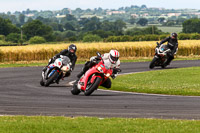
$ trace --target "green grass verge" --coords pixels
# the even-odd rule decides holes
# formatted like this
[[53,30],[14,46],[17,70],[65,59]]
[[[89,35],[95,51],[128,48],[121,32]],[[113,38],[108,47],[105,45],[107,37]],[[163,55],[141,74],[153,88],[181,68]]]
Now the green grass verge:
[[20,63],[11,63],[9,64],[0,64],[0,68],[14,67],[27,67],[40,66],[44,66],[48,64],[43,63],[28,63],[24,64]]
[[112,81],[112,85],[111,90],[125,91],[130,92],[149,93],[158,94],[179,95],[183,95],[200,96],[200,67],[192,67],[190,68],[170,69],[160,70],[156,71],[152,71],[140,73],[126,75],[122,75],[118,76],[115,80]]
[[[2,63],[0,64],[0,68],[16,67],[28,67],[41,66],[45,66],[49,63],[47,62],[43,63],[45,62],[40,63],[42,62],[36,63],[27,62],[25,63],[5,63],[7,64]],[[78,61],[77,64],[83,64],[86,62],[84,61]]]
[[73,118],[63,117],[50,117],[38,116],[34,117],[20,116],[4,116],[0,118],[0,132],[3,133],[200,133],[200,121],[188,120],[173,120],[151,119],[143,119],[123,118],[107,118],[85,117],[77,117]]

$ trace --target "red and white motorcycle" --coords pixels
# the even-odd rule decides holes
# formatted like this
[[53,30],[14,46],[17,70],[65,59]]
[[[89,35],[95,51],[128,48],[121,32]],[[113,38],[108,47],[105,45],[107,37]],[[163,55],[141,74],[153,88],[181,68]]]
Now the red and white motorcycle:
[[86,72],[80,79],[76,80],[71,90],[71,92],[73,95],[77,95],[82,91],[87,96],[91,95],[95,90],[97,90],[100,85],[101,85],[112,75],[113,71],[113,70],[105,66],[104,62],[101,57],[101,54],[99,53],[97,53],[97,59],[98,57],[101,61],[97,64],[95,65]]

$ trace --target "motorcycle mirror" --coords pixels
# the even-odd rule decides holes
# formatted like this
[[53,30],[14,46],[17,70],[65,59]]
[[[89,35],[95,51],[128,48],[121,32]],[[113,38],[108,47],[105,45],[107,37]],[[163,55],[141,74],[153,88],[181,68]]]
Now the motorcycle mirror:
[[96,52],[97,56],[100,57],[101,57],[101,54],[98,52]]

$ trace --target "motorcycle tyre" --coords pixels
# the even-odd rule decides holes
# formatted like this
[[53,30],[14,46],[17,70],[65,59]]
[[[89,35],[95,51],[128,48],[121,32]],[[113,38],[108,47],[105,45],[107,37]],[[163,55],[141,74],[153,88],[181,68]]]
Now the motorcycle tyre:
[[87,90],[85,90],[84,95],[87,96],[91,95],[98,87],[102,79],[98,77],[97,76],[95,80],[89,89]]
[[161,64],[161,68],[164,68],[162,69],[166,68],[167,65],[163,64],[162,66]]
[[45,86],[45,84],[43,80],[44,79],[41,79],[40,84],[41,86]]
[[58,75],[58,73],[59,72],[55,71],[52,76],[48,79],[47,80],[46,84],[45,82],[45,87],[48,87],[52,82],[53,84],[53,80],[55,80]]
[[157,60],[158,59],[154,57],[149,66],[150,69],[153,69],[155,67],[155,63]]

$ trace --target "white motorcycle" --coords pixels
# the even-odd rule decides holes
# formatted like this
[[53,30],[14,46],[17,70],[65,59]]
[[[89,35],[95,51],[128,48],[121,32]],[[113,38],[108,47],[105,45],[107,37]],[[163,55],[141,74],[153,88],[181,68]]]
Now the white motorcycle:
[[42,78],[40,82],[41,87],[42,86],[46,86],[46,87],[50,85],[51,84],[58,82],[61,78],[65,76],[65,74],[71,71],[71,67],[70,66],[72,65],[70,60],[69,57],[65,56],[61,56],[61,58],[57,58],[54,63],[50,64],[46,70],[47,71],[42,71]]
[[168,46],[163,44],[159,47],[156,47],[155,52],[155,53],[154,57],[149,66],[150,69],[152,69],[156,66],[162,66],[160,67],[165,68],[166,67],[165,62],[166,62],[168,58],[167,57],[167,53],[172,51],[167,47]]

